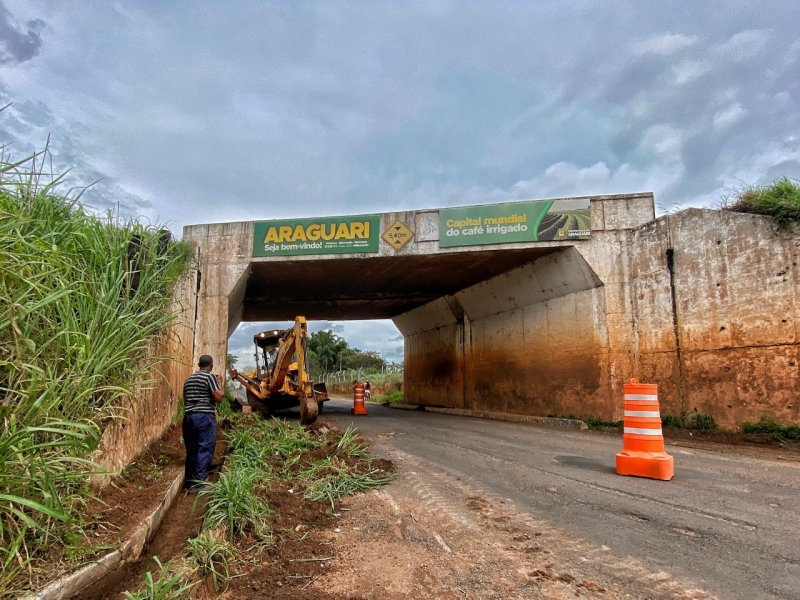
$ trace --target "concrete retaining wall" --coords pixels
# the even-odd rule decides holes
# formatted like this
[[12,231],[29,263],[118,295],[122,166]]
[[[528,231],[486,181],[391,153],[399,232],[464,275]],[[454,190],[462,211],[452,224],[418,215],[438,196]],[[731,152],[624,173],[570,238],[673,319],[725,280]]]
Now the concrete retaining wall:
[[[176,411],[184,380],[191,372],[192,348],[194,333],[196,272],[192,271],[174,287],[172,309],[176,311],[177,318],[170,330],[165,332],[162,337],[154,342],[149,351],[152,356],[170,355],[177,357],[177,361],[170,360],[158,363],[151,374],[152,383],[135,390],[135,401],[116,418],[110,421],[103,431],[98,448],[91,457],[108,472],[119,472],[146,449],[153,442],[162,436],[169,426]],[[109,476],[98,476],[91,483],[102,488],[109,480]]]
[[784,423],[800,421],[798,320],[800,316],[800,280],[797,267],[800,239],[798,232],[778,232],[774,220],[767,217],[709,210],[690,209],[641,227],[634,232],[632,268],[635,312],[638,329],[638,373],[641,379],[659,384],[662,408],[677,414],[683,412],[709,412],[722,427],[737,428],[743,420],[756,421],[765,413]]
[[[614,414],[616,387],[609,376],[609,365],[614,357],[623,356],[624,378],[633,371],[628,349],[633,343],[633,329],[617,327],[619,316],[631,312],[619,303],[630,300],[624,293],[610,299],[615,309],[608,314],[608,290],[620,292],[619,285],[605,286],[598,271],[611,283],[621,279],[622,264],[607,260],[589,244],[586,248],[568,247],[519,268],[426,305],[393,319],[405,337],[405,398],[408,403],[502,412],[525,415]],[[604,246],[609,240],[596,239],[593,245]]]
[[800,346],[797,339],[800,314],[800,278],[797,273],[800,234],[777,231],[772,218],[708,210],[691,209],[627,230],[595,231],[591,242],[568,248],[394,318],[405,339],[405,397],[407,403],[533,415],[574,415],[622,419],[622,384],[633,376],[659,385],[662,414],[709,413],[722,427],[735,429],[766,414],[784,423],[800,422]]

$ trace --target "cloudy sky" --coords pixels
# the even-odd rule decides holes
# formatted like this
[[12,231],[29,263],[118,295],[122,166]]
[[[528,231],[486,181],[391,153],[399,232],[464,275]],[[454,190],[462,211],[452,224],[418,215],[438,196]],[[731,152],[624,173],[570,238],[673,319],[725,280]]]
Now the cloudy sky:
[[[189,223],[368,212],[575,195],[653,191],[661,211],[714,204],[731,188],[800,175],[800,1],[654,2],[558,1],[234,2],[0,0],[0,104],[14,103],[0,114],[0,141],[15,158],[42,147],[50,134],[55,171],[70,169],[69,186],[93,185],[83,199],[95,208],[169,223],[174,232]],[[380,335],[385,352],[397,351],[396,332],[385,324],[348,324],[364,349]]]

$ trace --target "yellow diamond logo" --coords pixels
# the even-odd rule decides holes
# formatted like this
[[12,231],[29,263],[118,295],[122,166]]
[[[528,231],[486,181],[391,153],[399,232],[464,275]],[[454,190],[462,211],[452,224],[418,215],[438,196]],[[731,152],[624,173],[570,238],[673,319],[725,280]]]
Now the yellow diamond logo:
[[395,221],[395,223],[385,230],[381,237],[385,241],[397,251],[403,248],[413,237],[413,232],[403,223],[399,221]]

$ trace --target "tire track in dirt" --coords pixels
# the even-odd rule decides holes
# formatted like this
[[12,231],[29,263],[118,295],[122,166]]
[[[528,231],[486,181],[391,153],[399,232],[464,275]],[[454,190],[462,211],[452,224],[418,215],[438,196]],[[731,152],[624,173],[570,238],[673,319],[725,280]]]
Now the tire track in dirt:
[[[635,558],[616,555],[606,546],[597,546],[586,540],[578,538],[528,514],[518,511],[509,500],[501,498],[467,476],[429,465],[424,461],[394,448],[390,450],[391,458],[404,466],[402,477],[388,489],[398,507],[418,498],[414,514],[421,521],[423,512],[431,517],[432,524],[439,523],[448,545],[455,554],[469,553],[476,536],[492,555],[513,566],[520,577],[537,579],[542,585],[541,593],[547,591],[548,597],[561,598],[565,585],[573,588],[566,597],[575,597],[575,593],[603,590],[603,598],[685,598],[710,600],[716,597],[701,589],[695,582],[682,578],[676,578],[664,571],[654,570]],[[431,537],[439,533],[434,529],[430,529]]]

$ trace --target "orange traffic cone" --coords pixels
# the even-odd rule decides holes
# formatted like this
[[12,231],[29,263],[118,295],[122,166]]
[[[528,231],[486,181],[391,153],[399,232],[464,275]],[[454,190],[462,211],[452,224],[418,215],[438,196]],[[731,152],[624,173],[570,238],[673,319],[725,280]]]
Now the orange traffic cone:
[[355,383],[354,400],[354,405],[351,409],[351,415],[367,415],[368,413],[364,400],[364,384],[360,382]]
[[656,384],[640,384],[637,379],[632,379],[629,384],[624,384],[624,419],[623,450],[616,455],[616,470],[618,474],[645,477],[662,480],[670,480],[674,474],[674,458],[665,452],[658,398],[658,389]]

